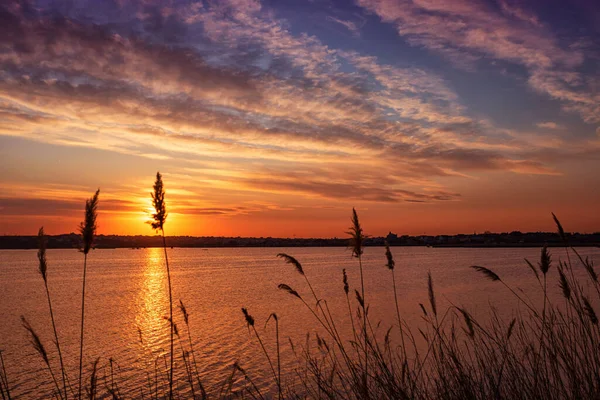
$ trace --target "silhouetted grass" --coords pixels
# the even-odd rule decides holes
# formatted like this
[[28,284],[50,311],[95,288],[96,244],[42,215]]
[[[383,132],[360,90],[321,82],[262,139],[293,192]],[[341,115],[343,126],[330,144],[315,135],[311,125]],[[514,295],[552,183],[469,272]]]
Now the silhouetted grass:
[[[362,260],[364,235],[357,212],[352,210],[349,247],[357,261],[358,286],[353,287],[344,268],[339,292],[347,304],[349,339],[342,335],[325,299],[313,289],[308,272],[295,257],[284,253],[276,254],[301,275],[312,299],[305,299],[292,286],[282,283],[277,287],[301,303],[314,319],[313,334],[307,335],[305,343],[288,343],[297,360],[297,367],[287,375],[281,372],[280,321],[273,312],[265,323],[272,319],[275,323],[274,341],[276,354],[271,354],[265,344],[269,339],[255,327],[257,322],[247,309],[242,308],[244,320],[265,357],[265,370],[270,370],[278,398],[421,399],[600,399],[600,328],[596,306],[600,301],[600,284],[593,263],[569,246],[563,227],[553,213],[558,233],[564,243],[564,261],[542,248],[537,264],[524,260],[535,280],[542,301],[538,304],[506,282],[500,274],[486,266],[474,265],[471,269],[514,297],[519,306],[515,316],[507,320],[493,305],[482,320],[476,319],[467,309],[453,305],[443,308],[437,299],[434,276],[429,272],[423,287],[430,304],[418,304],[422,311],[422,325],[418,326],[403,319],[398,302],[412,301],[399,295],[396,283],[397,264],[387,243],[382,255],[381,268],[387,268],[391,274],[389,293],[393,293],[397,321],[382,321],[390,327],[385,334],[378,333],[378,324],[370,320],[368,299],[372,298],[365,290]],[[161,231],[169,286],[169,301],[170,349],[169,358],[149,352],[145,385],[139,388],[139,398],[186,398],[179,390],[188,384],[191,398],[210,398],[199,375],[189,322],[190,314],[181,299],[179,305],[188,340],[181,338],[173,313],[172,290],[164,227],[167,214],[162,176],[157,173],[152,196],[154,209],[152,228]],[[22,323],[54,384],[54,398],[66,399],[82,399],[83,330],[87,256],[96,230],[97,193],[86,204],[86,217],[81,229],[83,240],[84,265],[78,393],[69,392],[68,378],[63,364],[47,281],[45,247],[40,229],[39,270],[44,280],[53,330],[63,378],[61,388],[52,367],[51,359],[39,336],[24,317]],[[239,362],[235,362],[215,397],[264,399],[271,397],[256,385],[253,371],[246,370]],[[88,398],[122,398],[119,388],[119,374],[115,372],[113,359],[109,358],[109,373],[103,387],[99,374],[101,366],[96,357],[84,391]],[[3,400],[11,398],[10,384],[0,351],[0,394]],[[176,375],[174,345],[176,335],[181,351],[181,373]],[[580,263],[586,278],[577,278],[571,256]],[[559,298],[549,289],[554,281],[560,290]],[[139,343],[144,344],[144,333],[138,327]],[[397,329],[400,343],[394,343],[392,332]],[[245,383],[235,382],[235,376],[243,376]]]
[[174,361],[174,332],[175,326],[173,320],[173,309],[172,290],[170,272],[164,227],[167,217],[165,197],[165,193],[161,174],[157,171],[154,186],[154,190],[151,194],[153,206],[156,212],[152,215],[153,219],[150,223],[153,229],[161,232],[166,266],[169,296],[169,311],[170,333],[170,357],[169,380],[169,399],[173,400],[173,383]]
[[79,366],[78,393],[78,399],[81,399],[82,395],[83,356],[84,338],[85,304],[86,279],[87,273],[87,259],[89,251],[92,249],[94,239],[97,227],[96,223],[97,217],[97,211],[99,192],[99,188],[91,199],[86,200],[84,221],[80,224],[80,232],[82,237],[82,241],[80,250],[84,255],[84,260],[82,286],[81,315],[80,343]]

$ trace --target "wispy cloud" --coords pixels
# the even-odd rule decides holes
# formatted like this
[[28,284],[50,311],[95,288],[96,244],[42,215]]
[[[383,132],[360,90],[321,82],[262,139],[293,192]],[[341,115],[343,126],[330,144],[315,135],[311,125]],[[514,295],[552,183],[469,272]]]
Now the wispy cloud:
[[538,122],[536,125],[537,127],[547,129],[551,129],[555,130],[558,129],[562,129],[564,128],[560,125],[554,122],[550,121],[546,121],[544,122]]
[[453,0],[441,2],[429,1],[418,2],[387,0],[356,0],[359,5],[379,16],[383,22],[395,24],[398,34],[412,45],[426,48],[454,60],[464,57],[473,61],[491,58],[521,65],[529,71],[529,84],[535,89],[555,99],[563,101],[565,110],[578,112],[586,122],[600,123],[600,112],[598,108],[598,94],[595,84],[587,79],[581,72],[586,56],[578,47],[566,45],[541,23],[537,16],[514,2],[500,1],[500,10],[484,2],[465,0]]
[[343,26],[350,31],[353,35],[358,36],[360,36],[360,29],[356,23],[352,21],[348,20],[345,20],[331,16],[326,16],[327,21],[333,22]]

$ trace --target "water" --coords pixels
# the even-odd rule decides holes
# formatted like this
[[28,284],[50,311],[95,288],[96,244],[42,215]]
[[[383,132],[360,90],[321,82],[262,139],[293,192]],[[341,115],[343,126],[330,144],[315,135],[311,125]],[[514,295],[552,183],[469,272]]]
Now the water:
[[[277,289],[279,283],[289,284],[308,300],[311,294],[302,276],[275,255],[281,251],[295,256],[302,264],[318,296],[326,299],[340,329],[346,333],[350,323],[342,282],[342,269],[347,269],[351,290],[359,287],[360,279],[357,260],[345,248],[300,248],[182,249],[168,249],[171,264],[174,301],[183,300],[190,314],[190,329],[203,382],[209,392],[217,395],[235,360],[244,367],[262,390],[273,390],[273,380],[257,341],[249,332],[240,309],[246,306],[256,320],[256,327],[274,358],[274,326],[271,321],[265,328],[265,321],[273,311],[278,315],[280,324],[282,370],[288,381],[293,380],[293,369],[297,364],[287,338],[299,344],[305,342],[306,332],[315,332],[317,324],[310,313],[297,298]],[[139,396],[146,383],[146,370],[154,374],[154,359],[169,352],[169,324],[162,318],[169,315],[166,273],[162,249],[93,250],[89,255],[86,299],[85,366],[100,356],[100,385],[104,387],[109,357],[114,360],[121,393],[128,397]],[[420,322],[419,302],[427,305],[427,273],[431,270],[439,309],[443,310],[450,303],[465,307],[476,316],[485,316],[491,302],[509,315],[516,305],[510,293],[497,282],[491,282],[469,268],[472,264],[490,267],[508,283],[522,290],[535,301],[540,298],[533,289],[536,280],[522,259],[538,260],[540,249],[484,249],[401,247],[392,249],[396,262],[396,274],[401,315],[416,327]],[[37,270],[36,251],[0,251],[0,341],[14,398],[50,399],[53,384],[39,356],[34,351],[20,322],[20,316],[24,314],[39,333],[49,352],[54,366],[58,365],[52,343],[52,334],[43,282]],[[75,385],[78,367],[81,289],[83,255],[73,250],[48,250],[49,283],[60,340],[70,379]],[[385,332],[395,321],[395,311],[390,271],[385,269],[384,248],[366,248],[363,261],[367,301],[372,321],[381,321],[380,331]],[[187,331],[179,310],[173,311],[183,340],[187,346]],[[579,253],[596,261],[600,258],[600,248],[584,248]],[[550,291],[558,291],[554,268],[550,273]],[[554,259],[566,258],[563,249],[551,249]],[[180,390],[183,395],[188,390],[182,377]],[[181,353],[179,342],[175,350]]]

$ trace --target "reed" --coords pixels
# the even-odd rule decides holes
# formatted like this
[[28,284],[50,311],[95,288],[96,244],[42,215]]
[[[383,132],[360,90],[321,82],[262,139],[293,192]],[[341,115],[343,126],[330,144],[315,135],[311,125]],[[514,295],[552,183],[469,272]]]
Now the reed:
[[84,220],[80,225],[81,243],[80,250],[84,255],[83,275],[82,284],[81,317],[80,334],[79,368],[78,389],[78,399],[81,399],[82,393],[83,354],[84,342],[85,301],[86,282],[87,270],[87,260],[89,251],[92,249],[97,227],[96,223],[97,219],[97,210],[99,194],[100,190],[98,189],[90,199],[86,200]]
[[256,337],[265,356],[279,390],[279,396],[281,396],[281,388],[279,382],[278,376],[276,372],[270,357],[258,332],[255,326],[255,320],[253,316],[251,316],[246,308],[241,308],[243,314],[249,330],[252,329]]
[[[156,231],[160,231],[162,236],[163,246],[167,275],[169,298],[169,320],[173,322],[173,309],[172,288],[170,271],[164,227],[167,217],[165,197],[165,192],[161,173],[157,172],[153,189],[155,190],[151,193],[152,203],[156,213],[152,214],[153,219],[150,223],[152,228]],[[170,323],[170,357],[169,380],[169,399],[173,400],[173,383],[174,361],[174,324]]]
[[352,222],[349,233],[350,235],[350,247],[352,251],[352,255],[358,259],[359,265],[361,289],[360,297],[357,293],[357,298],[363,300],[359,302],[362,308],[363,324],[364,350],[364,360],[363,383],[364,390],[363,394],[365,398],[369,398],[368,385],[368,345],[367,322],[367,310],[365,304],[365,292],[363,272],[362,262],[363,244],[365,237],[356,211],[353,207],[351,222]]
[[46,247],[46,239],[44,233],[43,227],[41,227],[38,233],[38,253],[37,253],[39,264],[38,270],[44,282],[45,289],[49,310],[53,332],[55,340],[54,341],[58,353],[60,365],[63,386],[64,394],[64,399],[68,398],[66,378],[66,375],[61,348],[56,326],[52,304],[48,283],[47,270]]
[[21,315],[21,321],[22,325],[29,335],[31,343],[33,347],[38,354],[42,359],[45,365],[51,376],[53,382],[57,391],[58,396],[63,400],[63,396],[50,363],[48,354],[45,347],[42,342],[39,336],[25,317]]

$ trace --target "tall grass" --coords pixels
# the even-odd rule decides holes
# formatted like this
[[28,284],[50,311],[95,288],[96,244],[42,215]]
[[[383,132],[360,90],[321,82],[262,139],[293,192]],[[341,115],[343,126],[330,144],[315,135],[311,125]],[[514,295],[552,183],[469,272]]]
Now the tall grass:
[[85,310],[85,298],[88,254],[92,247],[97,227],[96,223],[97,217],[97,210],[99,194],[100,190],[98,189],[90,199],[86,200],[84,220],[80,226],[80,232],[82,237],[82,241],[80,250],[84,255],[82,287],[81,314],[80,339],[79,366],[78,389],[78,399],[82,399],[82,386],[83,364],[84,332]]
[[55,341],[54,342],[58,353],[64,393],[64,399],[68,399],[66,373],[61,349],[56,326],[52,304],[48,283],[47,270],[46,247],[46,239],[44,233],[43,227],[41,227],[38,233],[38,256],[39,266],[38,271],[43,279],[49,310]]
[[[388,321],[371,321],[368,299],[372,299],[366,287],[362,259],[365,235],[356,210],[352,210],[349,247],[357,263],[357,282],[355,286],[344,268],[339,293],[347,309],[349,324],[340,325],[330,311],[327,300],[320,295],[311,284],[310,273],[297,258],[285,253],[276,254],[302,276],[302,283],[310,294],[306,299],[288,284],[280,283],[278,288],[296,299],[315,322],[304,343],[289,341],[291,352],[296,357],[297,367],[283,374],[280,330],[286,323],[271,312],[264,326],[271,320],[275,323],[273,351],[267,332],[261,332],[255,319],[246,308],[242,308],[245,323],[265,357],[265,368],[272,376],[272,391],[256,384],[257,371],[244,369],[242,360],[235,362],[219,390],[205,391],[198,369],[187,308],[181,300],[178,306],[187,331],[187,340],[181,338],[173,313],[172,289],[164,227],[167,215],[162,176],[157,172],[152,198],[154,209],[152,228],[162,233],[169,294],[170,357],[151,354],[153,367],[146,373],[147,386],[139,388],[141,398],[186,398],[179,390],[189,384],[191,398],[232,397],[263,399],[275,396],[279,398],[415,399],[600,399],[600,326],[597,308],[600,303],[600,282],[592,261],[583,257],[569,245],[568,236],[557,218],[553,215],[564,248],[553,254],[545,247],[541,250],[538,263],[525,260],[536,286],[525,292],[517,289],[497,271],[485,265],[471,265],[473,272],[513,298],[518,307],[513,310],[499,309],[491,305],[487,314],[478,319],[466,308],[438,300],[434,276],[429,272],[422,288],[429,300],[427,304],[420,303],[421,321],[406,321],[400,312],[400,303],[410,301],[398,291],[397,270],[402,276],[388,244],[381,252],[381,267],[390,270],[389,294],[394,296],[395,316]],[[24,317],[22,322],[54,385],[53,397],[68,400],[69,396],[67,375],[63,363],[47,284],[45,246],[40,239],[39,269],[44,279],[54,335],[63,378],[60,386],[52,367],[51,359],[38,334]],[[96,210],[98,197],[97,193],[86,204],[86,217],[81,229],[83,239],[84,269],[78,391],[73,397],[82,399],[83,330],[87,255],[91,248],[96,226]],[[99,362],[96,358],[85,394],[90,398],[122,398],[118,389],[119,376],[113,372],[113,360],[109,358],[110,376],[104,388],[100,383]],[[9,382],[1,352],[0,393],[3,399],[12,399]],[[185,374],[174,375],[174,337],[178,338]],[[140,343],[144,345],[143,332],[138,329]],[[384,335],[379,329],[380,324],[388,328]],[[244,382],[234,380],[241,374]]]
[[153,219],[150,223],[153,229],[161,232],[163,242],[163,246],[167,275],[169,298],[169,311],[170,333],[170,357],[169,380],[169,399],[173,400],[173,383],[174,361],[174,332],[173,309],[172,288],[169,264],[164,227],[167,216],[165,198],[165,193],[161,173],[157,172],[153,189],[155,190],[151,193],[152,203],[156,213],[152,214]]

